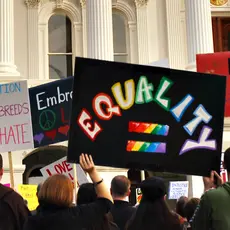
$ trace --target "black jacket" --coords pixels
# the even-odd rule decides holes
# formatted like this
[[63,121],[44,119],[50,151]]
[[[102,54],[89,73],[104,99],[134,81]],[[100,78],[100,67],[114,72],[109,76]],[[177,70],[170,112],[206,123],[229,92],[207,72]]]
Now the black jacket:
[[112,213],[114,224],[115,222],[120,229],[120,230],[124,230],[126,226],[127,223],[135,212],[136,210],[136,208],[130,205],[128,202],[119,200],[114,200],[114,204],[111,210],[111,215]]
[[23,229],[26,230],[49,230],[53,229],[58,230],[82,230],[86,229],[93,224],[97,224],[97,222],[103,218],[106,213],[111,209],[112,202],[103,198],[99,198],[96,202],[89,204],[68,208],[59,207],[54,205],[48,204],[44,204],[40,206],[37,210],[37,215],[29,217]]
[[0,184],[0,230],[22,230],[24,223],[30,214],[29,210],[25,204],[23,199],[20,195],[10,188],[4,186],[4,185]]

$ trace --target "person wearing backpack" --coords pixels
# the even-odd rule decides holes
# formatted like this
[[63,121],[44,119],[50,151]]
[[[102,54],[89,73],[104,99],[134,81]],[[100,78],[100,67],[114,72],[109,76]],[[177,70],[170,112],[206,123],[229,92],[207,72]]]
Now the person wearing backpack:
[[[25,204],[25,203],[22,197],[12,189],[5,186],[0,183],[0,230],[22,230],[23,228],[24,223],[27,219],[30,214],[30,212]],[[2,178],[3,172],[3,159],[1,153],[0,155],[0,179]]]

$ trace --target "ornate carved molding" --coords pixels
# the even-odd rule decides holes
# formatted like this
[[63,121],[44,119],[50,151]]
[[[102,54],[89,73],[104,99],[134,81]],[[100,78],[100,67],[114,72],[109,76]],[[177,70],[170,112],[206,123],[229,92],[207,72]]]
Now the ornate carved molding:
[[136,7],[141,7],[146,6],[149,0],[135,0]]
[[62,8],[63,2],[63,0],[56,0],[56,7],[58,8]]
[[80,0],[80,3],[82,8],[86,6],[86,0]]
[[41,1],[42,0],[25,0],[25,4],[26,4],[28,8],[37,8],[39,5]]

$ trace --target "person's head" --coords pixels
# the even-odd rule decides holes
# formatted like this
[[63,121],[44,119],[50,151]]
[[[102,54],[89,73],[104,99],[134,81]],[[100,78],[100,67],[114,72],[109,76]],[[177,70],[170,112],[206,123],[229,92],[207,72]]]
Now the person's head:
[[1,153],[0,156],[0,180],[3,174],[3,159]]
[[[79,205],[88,204],[96,201],[97,197],[97,196],[94,184],[90,183],[85,183],[80,186],[77,195],[77,205]],[[107,213],[104,217],[103,219],[99,219],[96,225],[94,224],[88,229],[101,230],[105,230],[110,229],[110,227],[109,222],[111,221],[112,223],[113,219],[111,213]]]
[[229,174],[230,172],[230,148],[229,148],[225,151],[224,156],[224,160],[223,165],[225,169],[226,169]]
[[176,213],[180,215],[181,217],[185,218],[184,209],[185,205],[188,201],[188,198],[184,196],[180,197],[177,201],[176,206]]
[[200,199],[198,198],[192,198],[185,204],[184,211],[185,216],[187,219],[187,221],[190,221],[193,216],[196,209],[200,201]]
[[57,174],[48,178],[42,185],[40,190],[38,194],[38,199],[40,204],[44,203],[46,204],[50,204],[62,207],[68,207],[72,206],[73,198],[73,187],[72,183],[70,179],[64,175],[58,174]]
[[160,230],[164,229],[165,230],[175,230],[180,229],[180,225],[179,220],[169,209],[165,201],[166,189],[164,181],[160,178],[156,177],[152,177],[147,179],[141,183],[140,187],[142,192],[142,198],[140,203],[135,214],[131,219],[128,224],[127,230],[151,229]]
[[84,183],[86,184],[82,184],[79,188],[77,196],[77,205],[88,204],[93,202],[96,201],[97,197],[96,191],[94,185],[95,184],[89,183]]
[[121,200],[126,198],[126,197],[130,195],[131,190],[130,189],[131,183],[129,179],[127,177],[123,176],[117,176],[113,178],[111,182],[111,194],[114,200],[115,199],[121,199]]

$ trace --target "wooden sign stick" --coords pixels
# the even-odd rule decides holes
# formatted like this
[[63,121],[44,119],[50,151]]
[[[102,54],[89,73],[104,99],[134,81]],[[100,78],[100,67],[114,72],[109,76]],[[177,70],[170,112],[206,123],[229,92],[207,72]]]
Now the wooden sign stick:
[[76,202],[77,194],[79,185],[78,184],[77,169],[75,162],[73,165],[73,169],[74,181],[74,185],[75,195],[74,193],[75,200],[75,204]]
[[8,153],[9,166],[10,174],[10,184],[12,189],[14,189],[14,172],[13,167],[12,154],[10,150]]
[[145,171],[143,170],[141,170],[140,174],[141,172],[141,181],[145,180]]

